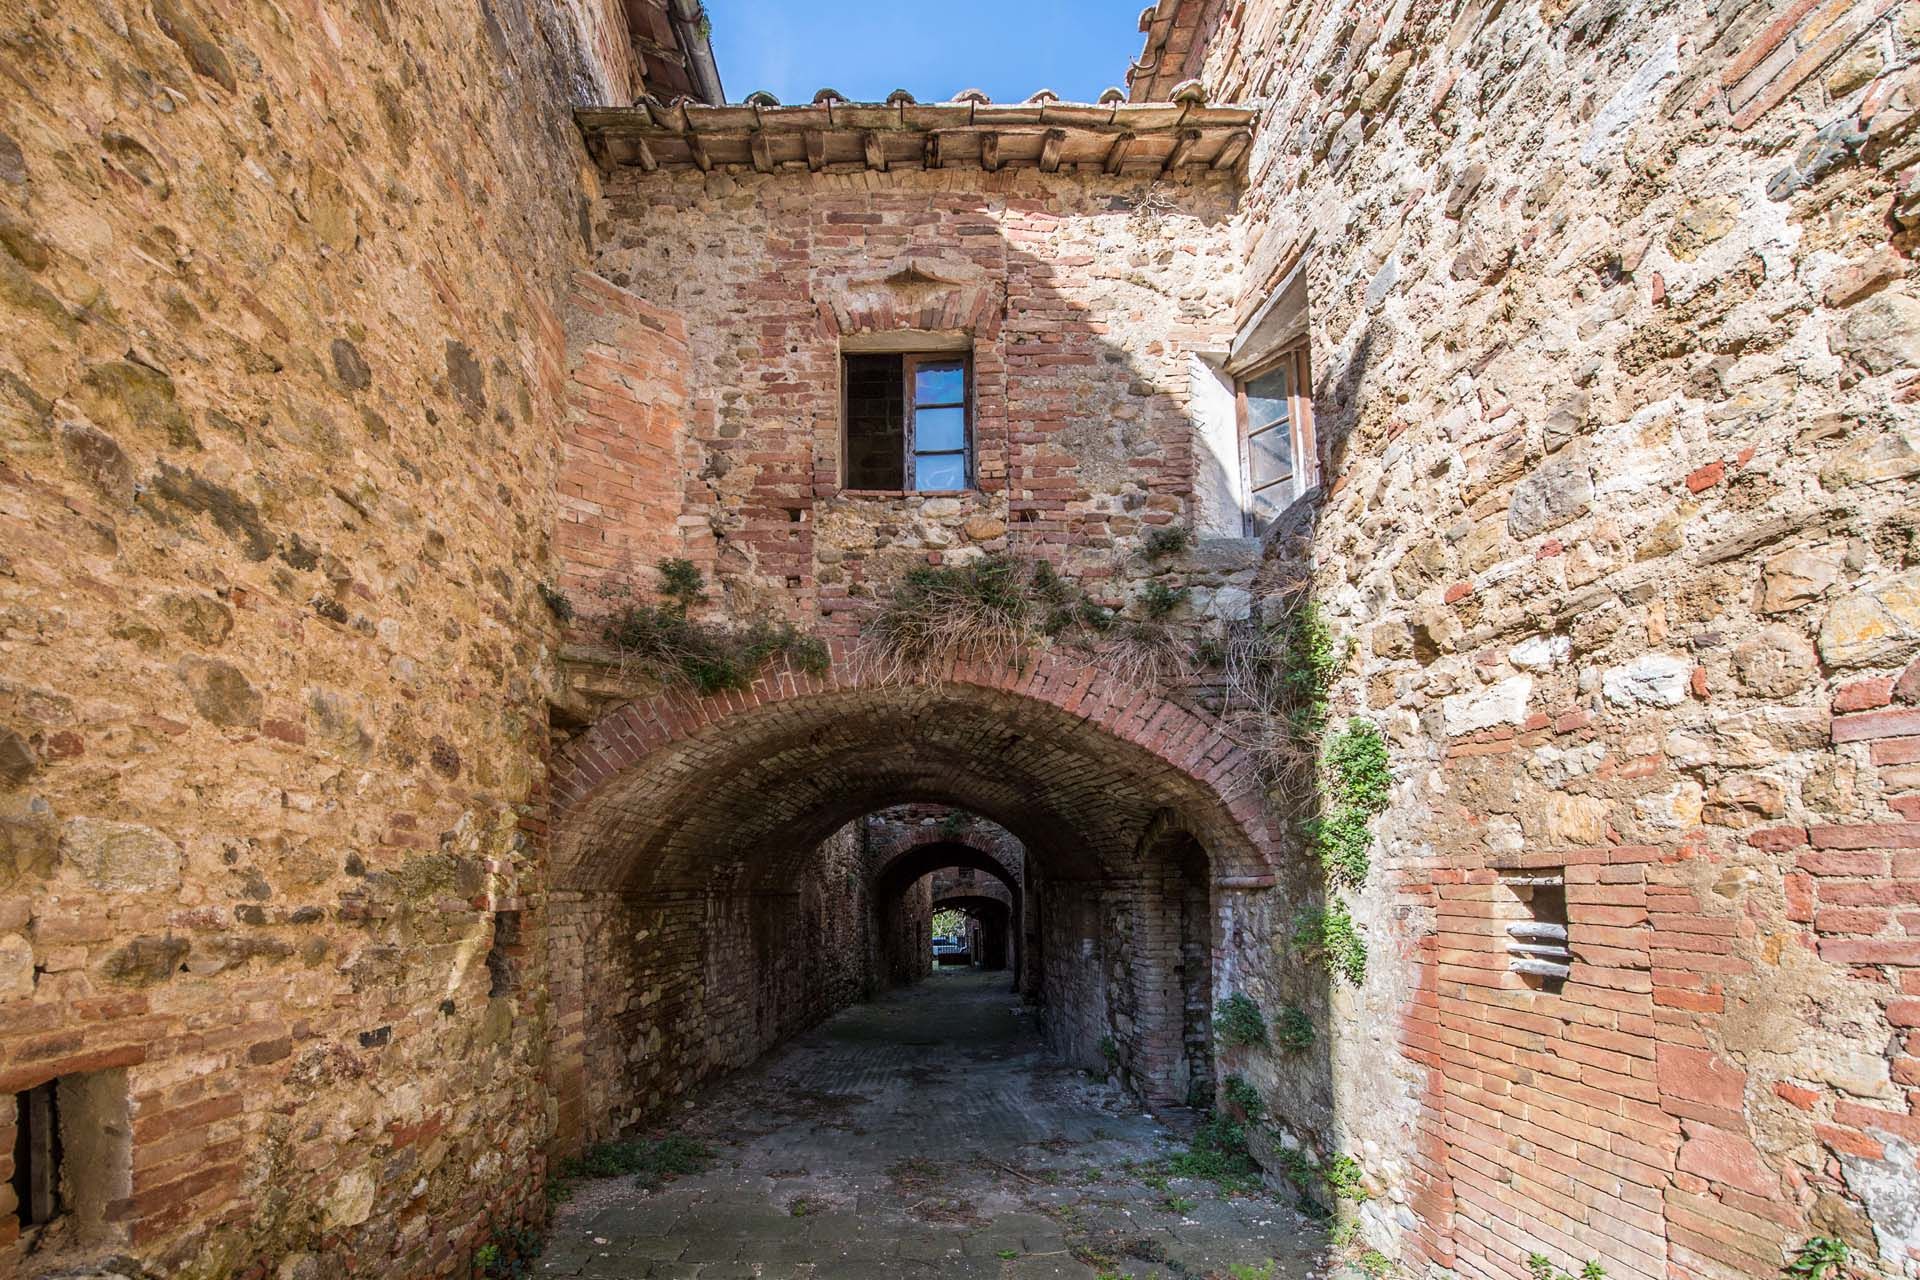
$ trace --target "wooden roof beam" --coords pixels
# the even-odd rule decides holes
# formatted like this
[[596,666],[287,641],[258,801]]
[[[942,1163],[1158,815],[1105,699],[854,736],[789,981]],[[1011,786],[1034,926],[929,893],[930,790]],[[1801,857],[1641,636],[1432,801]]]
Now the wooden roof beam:
[[1240,130],[1229,136],[1213,162],[1213,168],[1217,170],[1232,170],[1246,153],[1252,141],[1252,134],[1245,130]]
[[1170,175],[1175,173],[1183,166],[1189,163],[1202,135],[1198,129],[1184,129],[1179,132],[1177,141],[1169,153],[1163,166],[1163,172]]
[[774,168],[771,155],[771,145],[764,130],[757,130],[751,134],[749,139],[752,162],[755,170],[760,173],[771,173]]
[[1103,166],[1105,173],[1113,175],[1120,173],[1130,146],[1137,136],[1129,131],[1118,134],[1108,150]]
[[862,130],[861,137],[866,166],[870,169],[883,172],[887,171],[887,162],[883,146],[878,133],[873,130]]
[[981,147],[980,162],[982,169],[990,172],[998,170],[1000,166],[999,151],[999,134],[992,132],[986,132],[981,135],[980,143]]
[[825,161],[824,131],[818,129],[806,130],[804,139],[808,167],[810,171],[818,172],[823,168]]
[[1039,163],[1040,170],[1047,173],[1054,173],[1058,171],[1063,145],[1067,136],[1064,130],[1050,129],[1045,133]]
[[696,133],[688,132],[684,136],[691,157],[698,168],[704,173],[712,171],[713,163],[702,138]]

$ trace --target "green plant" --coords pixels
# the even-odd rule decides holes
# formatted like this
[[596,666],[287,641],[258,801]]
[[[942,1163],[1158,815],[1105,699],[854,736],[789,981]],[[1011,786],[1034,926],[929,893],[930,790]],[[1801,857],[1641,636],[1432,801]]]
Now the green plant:
[[1357,1219],[1350,1218],[1335,1225],[1330,1234],[1330,1242],[1335,1248],[1343,1250],[1350,1247],[1358,1240],[1360,1224]]
[[813,1211],[810,1203],[805,1197],[797,1197],[789,1204],[789,1215],[795,1217],[802,1217],[807,1216]]
[[706,602],[703,575],[691,561],[683,558],[668,558],[659,561],[657,567],[661,579],[660,594],[672,602],[684,616],[695,605]]
[[1187,586],[1172,587],[1156,579],[1147,583],[1140,597],[1140,605],[1147,619],[1156,621],[1163,620],[1185,603],[1191,591]]
[[1336,899],[1326,908],[1311,907],[1303,909],[1296,917],[1292,941],[1297,948],[1319,955],[1329,972],[1355,985],[1364,982],[1367,958],[1365,944],[1344,902]]
[[1185,1197],[1177,1196],[1166,1196],[1161,1201],[1162,1207],[1171,1213],[1182,1215],[1192,1211],[1197,1205],[1196,1201]]
[[1234,992],[1216,1005],[1214,1021],[1215,1031],[1226,1044],[1238,1046],[1260,1045],[1267,1043],[1267,1026],[1258,1005],[1244,993]]
[[1240,1111],[1242,1118],[1248,1123],[1255,1123],[1263,1116],[1265,1108],[1264,1102],[1256,1088],[1243,1077],[1237,1074],[1228,1075],[1223,1089],[1226,1100]]
[[1829,1280],[1846,1274],[1849,1266],[1849,1248],[1845,1242],[1836,1238],[1824,1236],[1812,1236],[1794,1249],[1794,1256],[1781,1268],[1784,1274],[1804,1280]]
[[697,1173],[705,1169],[711,1154],[704,1145],[687,1138],[670,1136],[659,1140],[639,1140],[601,1143],[562,1163],[560,1171],[563,1176],[575,1178],[597,1178],[637,1175],[643,1183],[652,1186],[677,1175]]
[[1388,806],[1391,777],[1385,743],[1376,727],[1356,717],[1326,745],[1324,764],[1326,809],[1322,816],[1306,824],[1308,839],[1329,878],[1338,884],[1357,886],[1365,880],[1369,867],[1370,819]]
[[607,597],[620,602],[602,619],[602,639],[664,681],[689,683],[702,694],[748,689],[759,670],[772,658],[784,655],[796,668],[811,674],[825,674],[831,659],[825,643],[801,632],[789,621],[759,618],[738,629],[695,621],[687,615],[691,606],[705,599],[698,570],[689,561],[668,559],[659,563],[661,602],[650,604],[626,599],[622,588],[608,588]]
[[1357,1261],[1362,1271],[1373,1280],[1389,1275],[1394,1269],[1394,1262],[1375,1249],[1369,1249],[1362,1253]]
[[[1527,1268],[1534,1280],[1575,1280],[1575,1277],[1558,1269],[1546,1255],[1534,1252],[1528,1256]],[[1580,1269],[1579,1280],[1604,1280],[1606,1273],[1598,1261],[1589,1259]]]
[[536,589],[540,597],[557,619],[563,623],[571,621],[576,615],[575,606],[567,595],[546,583],[536,583]]
[[1147,559],[1154,561],[1180,555],[1188,549],[1194,539],[1191,530],[1184,526],[1161,526],[1150,530],[1144,539],[1142,550]]
[[1331,907],[1303,909],[1294,922],[1294,945],[1320,957],[1329,972],[1357,986],[1367,980],[1367,942],[1361,936],[1344,902],[1335,897]]
[[934,937],[951,937],[960,935],[965,929],[967,920],[965,912],[955,908],[942,908],[934,912],[931,918],[931,932]]
[[1351,644],[1338,638],[1311,600],[1305,600],[1272,621],[1251,620],[1229,627],[1223,638],[1224,660],[1221,665],[1228,696],[1229,716],[1241,744],[1255,757],[1264,780],[1281,791],[1283,800],[1303,801],[1311,788],[1315,745],[1328,719],[1330,688],[1351,651]]
[[1296,1006],[1288,1005],[1283,1008],[1273,1026],[1273,1040],[1281,1049],[1298,1052],[1311,1047],[1316,1035],[1315,1027],[1309,1015]]
[[1231,1280],[1271,1280],[1275,1273],[1276,1262],[1270,1259],[1258,1265],[1240,1264],[1229,1264],[1228,1269]]
[[996,1257],[1001,1260],[1012,1260],[1018,1258],[1019,1254],[1017,1250],[1013,1249],[1001,1249],[996,1251]]
[[534,1262],[541,1252],[543,1241],[537,1232],[525,1226],[511,1226],[495,1229],[489,1241],[475,1250],[473,1261],[479,1275],[487,1280],[523,1280],[532,1275]]
[[1318,1169],[1302,1149],[1282,1146],[1278,1149],[1277,1162],[1280,1171],[1290,1184],[1303,1193],[1311,1190],[1315,1183]]
[[1098,1049],[1107,1062],[1110,1072],[1118,1069],[1120,1062],[1120,1053],[1116,1042],[1111,1035],[1104,1035],[1098,1043]]
[[1326,1184],[1336,1199],[1364,1201],[1370,1198],[1363,1184],[1364,1173],[1358,1162],[1349,1155],[1337,1154],[1327,1164],[1322,1172]]
[[1248,1151],[1244,1129],[1238,1122],[1217,1115],[1199,1126],[1187,1151],[1173,1156],[1167,1163],[1172,1175],[1212,1181],[1229,1194],[1255,1191],[1260,1187],[1260,1170]]

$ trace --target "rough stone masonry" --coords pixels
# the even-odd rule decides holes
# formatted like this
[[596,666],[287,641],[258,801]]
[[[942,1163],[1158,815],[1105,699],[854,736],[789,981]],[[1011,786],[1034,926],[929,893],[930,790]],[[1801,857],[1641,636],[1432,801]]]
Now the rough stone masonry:
[[[1526,1277],[1531,1255],[1623,1279],[1767,1276],[1821,1237],[1873,1274],[1920,1277],[1920,282],[1920,0],[1157,0],[1125,87],[1100,103],[723,98],[697,7],[670,0],[8,2],[0,8],[0,1218],[0,1275],[464,1277],[497,1231],[542,1218],[548,1161],[620,1132],[852,1001],[922,973],[937,870],[969,869],[1006,916],[1010,970],[1060,1057],[1113,1072],[1147,1103],[1223,1105],[1233,1075],[1263,1099],[1249,1142],[1271,1176],[1340,1169],[1359,1238],[1414,1276]],[[1328,635],[1330,722],[1378,728],[1391,780],[1358,876],[1328,876],[1310,798],[1268,782],[1221,654],[1310,610]],[[965,360],[970,451],[965,487],[933,493],[846,484],[845,358],[894,351]],[[1080,630],[903,672],[873,661],[873,629],[914,571],[1045,563]],[[777,659],[711,696],[606,645],[606,612],[653,593],[662,558],[700,574],[699,626],[789,625],[828,644],[825,674]],[[1284,315],[1303,338],[1313,432],[1280,519],[1249,534],[1234,408],[1237,363]],[[1299,1037],[1233,1044],[1212,1020],[1236,996]],[[1512,967],[1530,946],[1567,957],[1552,982]]]

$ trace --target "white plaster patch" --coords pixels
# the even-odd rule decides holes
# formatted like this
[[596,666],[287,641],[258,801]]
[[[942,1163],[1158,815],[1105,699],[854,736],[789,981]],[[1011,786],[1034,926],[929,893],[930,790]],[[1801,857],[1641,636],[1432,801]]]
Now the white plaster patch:
[[1519,675],[1502,681],[1486,689],[1448,696],[1443,701],[1443,723],[1448,735],[1462,735],[1504,723],[1519,723],[1525,720],[1533,683],[1531,676]]
[[1639,60],[1634,74],[1596,114],[1591,130],[1580,154],[1581,163],[1590,166],[1610,152],[1619,138],[1653,102],[1660,85],[1678,71],[1677,42],[1668,34],[1656,48]]
[[1544,671],[1560,665],[1567,661],[1570,655],[1571,639],[1564,635],[1541,635],[1528,638],[1509,651],[1508,660],[1511,665],[1523,671]]
[[1692,663],[1686,659],[1670,654],[1647,654],[1627,664],[1607,669],[1603,679],[1603,690],[1608,701],[1620,706],[1676,706],[1685,700],[1688,678],[1692,670]]

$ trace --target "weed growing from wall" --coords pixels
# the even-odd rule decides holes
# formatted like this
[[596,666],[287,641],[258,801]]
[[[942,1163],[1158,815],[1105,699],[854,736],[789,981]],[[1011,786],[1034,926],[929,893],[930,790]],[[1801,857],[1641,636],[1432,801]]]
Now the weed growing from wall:
[[[1527,1268],[1532,1280],[1576,1280],[1575,1276],[1558,1269],[1546,1255],[1535,1253],[1528,1256]],[[1590,1260],[1582,1265],[1577,1280],[1604,1280],[1606,1273],[1598,1260]],[[1787,1274],[1793,1274],[1790,1269]]]
[[882,681],[922,677],[949,659],[1024,668],[1032,652],[1049,643],[1094,652],[1122,682],[1153,686],[1184,678],[1192,668],[1188,644],[1166,620],[1187,599],[1188,589],[1154,581],[1142,592],[1135,617],[1118,613],[1093,600],[1047,561],[999,553],[956,564],[914,566],[903,575],[869,625],[864,658]]
[[1239,1074],[1232,1074],[1226,1080],[1223,1091],[1227,1101],[1239,1110],[1246,1123],[1257,1123],[1265,1113],[1264,1101],[1254,1086]]
[[1318,753],[1319,737],[1328,720],[1330,688],[1351,652],[1350,644],[1336,636],[1310,599],[1273,621],[1251,619],[1228,630],[1221,643],[1221,667],[1228,695],[1228,717],[1238,743],[1254,757],[1265,781],[1285,803],[1304,803],[1313,792],[1312,763]]
[[1296,917],[1292,940],[1294,947],[1320,958],[1329,972],[1357,986],[1364,981],[1367,959],[1366,947],[1343,900],[1335,899],[1326,908],[1312,907],[1303,909]]
[[1362,1202],[1371,1198],[1363,1184],[1364,1172],[1358,1162],[1350,1155],[1338,1154],[1329,1160],[1322,1174],[1328,1188],[1336,1199]]
[[1265,1020],[1256,1002],[1243,993],[1235,992],[1220,1001],[1216,1007],[1214,1025],[1216,1033],[1224,1043],[1237,1046],[1265,1045],[1268,1040]]
[[1309,1015],[1297,1007],[1289,1005],[1283,1009],[1273,1025],[1272,1038],[1277,1047],[1287,1051],[1299,1052],[1311,1048],[1316,1036],[1315,1027]]
[[1795,1248],[1793,1258],[1782,1268],[1783,1274],[1798,1280],[1836,1280],[1849,1274],[1849,1248],[1845,1242],[1833,1237],[1813,1236]]
[[1307,834],[1313,850],[1330,880],[1338,886],[1359,887],[1369,871],[1370,819],[1388,807],[1391,779],[1385,742],[1375,726],[1356,717],[1328,742],[1323,758],[1324,788],[1323,813],[1307,824]]
[[1142,552],[1149,561],[1157,561],[1174,557],[1185,553],[1192,544],[1193,536],[1190,529],[1185,526],[1174,525],[1153,528],[1146,536],[1142,545]]
[[738,629],[692,620],[689,609],[705,600],[702,575],[688,560],[670,559],[659,561],[658,603],[632,601],[630,587],[609,587],[604,593],[612,605],[600,624],[604,640],[659,681],[689,685],[702,694],[747,689],[762,668],[773,658],[784,656],[795,668],[815,675],[827,672],[830,660],[826,644],[782,619],[758,618]]

